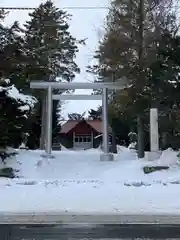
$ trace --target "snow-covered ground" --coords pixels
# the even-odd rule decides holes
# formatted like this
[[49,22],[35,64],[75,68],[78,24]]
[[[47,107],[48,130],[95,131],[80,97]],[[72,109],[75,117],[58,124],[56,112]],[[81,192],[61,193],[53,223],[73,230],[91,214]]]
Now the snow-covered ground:
[[[36,151],[18,150],[19,154],[8,161],[8,165],[20,170],[19,174],[20,178],[10,180],[4,178],[0,180],[0,212],[38,212],[89,213],[119,213],[126,214],[167,213],[180,214],[180,167],[177,163],[177,153],[169,149],[164,151],[160,159],[153,162],[149,162],[145,159],[141,160],[137,159],[135,152],[120,146],[113,162],[100,162],[100,156],[101,152],[100,149],[83,151],[69,151],[65,149],[60,152],[53,152],[54,159],[41,158],[42,151]],[[169,165],[170,169],[147,174],[143,174],[143,167],[147,165]]]

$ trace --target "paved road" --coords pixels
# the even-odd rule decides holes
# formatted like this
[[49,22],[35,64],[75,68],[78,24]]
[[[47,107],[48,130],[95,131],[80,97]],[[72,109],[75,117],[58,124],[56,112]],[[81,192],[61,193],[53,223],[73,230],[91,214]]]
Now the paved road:
[[52,226],[48,225],[38,225],[34,226],[30,225],[26,226],[20,225],[0,225],[0,239],[3,240],[61,240],[74,239],[78,240],[83,239],[115,239],[172,239],[180,239],[180,225],[172,225],[174,226],[166,225],[107,225],[89,226],[83,227],[79,226],[77,227],[57,225]]

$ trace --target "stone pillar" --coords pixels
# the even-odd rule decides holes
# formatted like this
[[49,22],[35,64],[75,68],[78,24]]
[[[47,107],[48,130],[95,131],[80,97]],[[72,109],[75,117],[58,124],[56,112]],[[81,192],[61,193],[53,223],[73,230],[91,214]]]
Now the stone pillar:
[[109,143],[108,126],[108,89],[106,88],[103,89],[102,103],[102,107],[103,123],[103,150],[105,154],[108,154],[109,152]]
[[103,137],[103,154],[101,154],[100,159],[102,161],[112,161],[113,159],[113,154],[109,153],[109,142],[108,125],[108,89],[106,88],[103,89],[102,102],[102,119]]
[[50,87],[48,88],[47,99],[47,111],[46,128],[46,150],[45,148],[46,154],[41,156],[48,158],[53,158],[52,153],[51,155],[52,151],[52,100],[53,102],[52,97],[52,88]]
[[150,111],[150,152],[149,157],[148,155],[149,160],[155,160],[159,158],[161,154],[161,152],[159,150],[159,137],[158,120],[158,109],[156,108],[151,108]]

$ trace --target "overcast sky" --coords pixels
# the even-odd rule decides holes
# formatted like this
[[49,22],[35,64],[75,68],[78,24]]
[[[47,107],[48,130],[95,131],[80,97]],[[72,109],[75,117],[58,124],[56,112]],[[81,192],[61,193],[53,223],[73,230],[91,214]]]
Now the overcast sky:
[[[91,75],[86,73],[86,66],[93,63],[93,55],[98,43],[98,41],[102,33],[103,22],[107,12],[107,9],[95,9],[91,10],[85,9],[86,10],[74,9],[68,9],[67,11],[72,15],[72,19],[70,23],[70,30],[73,36],[74,36],[78,39],[82,39],[87,38],[86,45],[80,48],[80,52],[78,53],[76,61],[81,69],[81,74],[76,77],[75,81],[79,82],[86,81],[92,81],[95,79]],[[63,116],[67,119],[67,114],[71,112],[77,112],[81,113],[91,108],[96,108],[102,102],[96,101],[74,101],[76,100],[66,102],[63,107]],[[94,6],[107,6],[109,1],[110,0],[93,0],[89,1],[85,0],[53,0],[57,7],[75,7],[79,6],[83,7]],[[0,0],[0,6],[7,7],[37,7],[41,3],[46,1],[44,0],[32,0],[28,1],[18,0],[19,1],[11,0]],[[9,24],[16,20],[23,24],[28,18],[28,11],[11,11],[6,19],[6,23]],[[78,90],[75,92],[81,94],[85,93],[90,93],[86,90]]]

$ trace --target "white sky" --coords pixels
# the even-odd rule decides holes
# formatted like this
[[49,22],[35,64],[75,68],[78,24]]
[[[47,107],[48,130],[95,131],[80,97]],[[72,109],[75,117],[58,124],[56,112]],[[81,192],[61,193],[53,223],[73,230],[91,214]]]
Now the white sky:
[[[103,22],[107,12],[107,9],[95,9],[91,10],[85,9],[86,10],[76,9],[68,9],[67,12],[72,15],[72,19],[70,23],[70,30],[73,36],[74,36],[78,39],[82,39],[87,38],[86,45],[81,47],[76,60],[77,63],[81,69],[81,74],[76,77],[75,81],[79,82],[86,81],[93,81],[94,79],[92,75],[86,73],[86,66],[93,63],[93,55],[97,45],[100,37],[102,33]],[[81,101],[77,101],[68,101],[64,104],[63,109],[63,116],[67,119],[67,114],[71,112],[76,112],[81,113],[87,111],[91,108],[95,108],[102,103],[99,101],[86,101],[88,100]],[[70,7],[79,6],[84,7],[93,6],[107,6],[109,1],[110,0],[93,0],[89,1],[85,0],[53,0],[57,7]],[[15,1],[13,0],[0,0],[0,6],[7,7],[36,7],[41,3],[46,1],[44,0],[31,0],[26,2],[22,0]],[[9,24],[16,20],[23,24],[28,18],[28,11],[11,11],[6,19],[6,23]],[[89,93],[92,91],[84,90],[75,90],[79,94]]]

